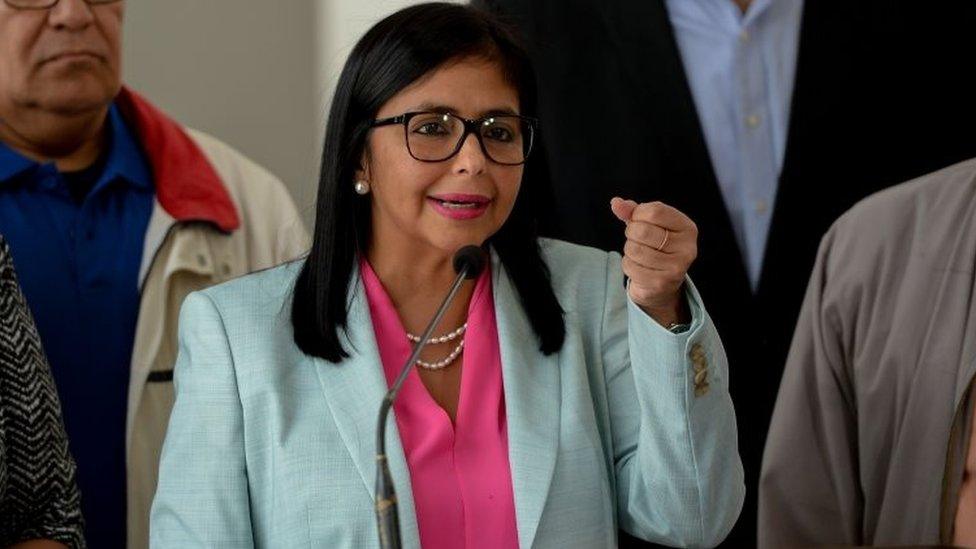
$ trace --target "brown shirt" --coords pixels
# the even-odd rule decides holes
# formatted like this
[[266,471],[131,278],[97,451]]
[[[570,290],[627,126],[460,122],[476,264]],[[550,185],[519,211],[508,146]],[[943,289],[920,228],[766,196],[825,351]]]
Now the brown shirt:
[[976,548],[976,406],[973,406],[973,416],[970,423],[968,448],[965,467],[959,493],[958,504],[956,511],[953,544],[960,547]]

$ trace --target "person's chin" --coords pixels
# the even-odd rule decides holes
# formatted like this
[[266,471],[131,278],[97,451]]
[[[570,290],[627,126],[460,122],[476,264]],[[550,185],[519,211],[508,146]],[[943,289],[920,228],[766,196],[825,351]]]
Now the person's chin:
[[120,83],[102,78],[89,74],[81,74],[68,77],[54,79],[44,86],[37,103],[46,110],[64,115],[80,114],[104,107],[112,102],[121,87]]
[[481,246],[490,236],[489,231],[472,227],[465,229],[460,229],[455,227],[432,234],[430,240],[434,243],[436,247],[450,254],[454,253],[461,248],[468,245],[474,245]]

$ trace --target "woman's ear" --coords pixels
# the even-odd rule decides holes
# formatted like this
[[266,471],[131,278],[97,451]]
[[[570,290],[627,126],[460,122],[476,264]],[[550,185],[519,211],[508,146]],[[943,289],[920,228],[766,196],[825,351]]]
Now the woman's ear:
[[368,148],[364,148],[359,164],[354,173],[354,177],[355,181],[370,181],[369,158]]
[[353,186],[354,190],[358,195],[363,196],[369,194],[370,190],[369,167],[367,154],[366,156],[365,152],[359,166],[354,172],[354,182]]

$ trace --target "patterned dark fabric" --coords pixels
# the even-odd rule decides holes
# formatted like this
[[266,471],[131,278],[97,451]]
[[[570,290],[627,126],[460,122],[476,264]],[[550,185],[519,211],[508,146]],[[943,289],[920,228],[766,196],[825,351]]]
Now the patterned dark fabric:
[[0,236],[0,547],[31,539],[52,539],[76,548],[84,547],[83,524],[80,508],[80,496],[75,479],[75,465],[69,453],[56,389],[31,316],[18,285],[6,242]]

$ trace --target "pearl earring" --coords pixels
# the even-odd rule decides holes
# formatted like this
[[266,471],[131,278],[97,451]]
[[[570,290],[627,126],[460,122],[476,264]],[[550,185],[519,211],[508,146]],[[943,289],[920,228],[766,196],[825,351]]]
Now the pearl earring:
[[364,180],[360,180],[355,182],[354,187],[355,192],[360,195],[367,195],[370,191],[370,186],[368,182]]

